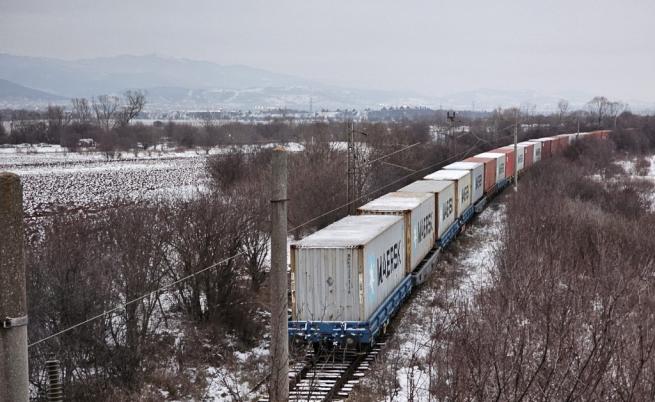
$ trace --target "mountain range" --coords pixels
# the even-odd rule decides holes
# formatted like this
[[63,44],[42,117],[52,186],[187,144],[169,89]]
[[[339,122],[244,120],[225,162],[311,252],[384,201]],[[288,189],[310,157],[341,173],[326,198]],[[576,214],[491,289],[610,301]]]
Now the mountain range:
[[[554,110],[561,96],[544,95],[533,91],[503,91],[486,89],[458,93],[439,97],[408,91],[378,90],[347,88],[322,83],[295,76],[277,73],[244,65],[221,65],[216,63],[151,55],[135,56],[129,55],[73,60],[22,56],[0,53],[0,106],[21,107],[42,106],[49,103],[67,103],[71,97],[89,97],[105,94],[120,94],[128,89],[141,89],[147,93],[148,108],[154,110],[181,110],[286,108],[308,110],[311,102],[314,109],[359,108],[375,108],[404,105],[486,110],[529,103],[537,105],[540,110]],[[582,104],[593,96],[586,94],[574,94],[566,98],[573,104]]]

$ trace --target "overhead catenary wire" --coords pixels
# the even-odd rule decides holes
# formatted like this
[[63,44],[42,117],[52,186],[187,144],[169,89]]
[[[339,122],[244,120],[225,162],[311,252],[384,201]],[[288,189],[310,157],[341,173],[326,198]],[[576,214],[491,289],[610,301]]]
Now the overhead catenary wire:
[[[102,318],[153,295],[155,295],[176,285],[228,262],[244,254],[245,252],[241,251],[233,255],[222,260],[176,280],[170,283],[166,284],[135,298],[119,304],[112,308],[54,333],[36,341],[28,344],[28,348],[34,347],[47,341],[69,332],[77,328]],[[468,153],[475,149],[480,142],[479,140],[473,146],[462,152],[458,153],[426,167],[399,178],[385,185],[379,187],[357,198],[308,220],[307,221],[288,230],[287,232],[291,233],[313,222],[374,194],[410,177],[426,170],[431,169]]]
[[289,232],[292,232],[313,222],[348,206],[353,203],[370,196],[397,183],[423,171],[428,170],[462,156],[472,151],[481,142],[479,141],[467,150],[451,156],[424,168],[418,170],[395,180],[394,181],[369,192],[355,199],[340,206],[334,208],[305,222],[290,229]]
[[381,160],[399,153],[416,146],[422,144],[421,142],[417,142],[413,144],[412,144],[401,149],[382,156],[370,161],[365,162],[367,163],[362,164],[362,166],[366,166],[374,163]]

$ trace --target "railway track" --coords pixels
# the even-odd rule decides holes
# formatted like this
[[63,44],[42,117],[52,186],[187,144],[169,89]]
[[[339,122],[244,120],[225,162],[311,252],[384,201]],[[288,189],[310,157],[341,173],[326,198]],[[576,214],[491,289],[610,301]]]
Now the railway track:
[[[290,384],[289,401],[345,401],[354,388],[369,371],[371,366],[383,348],[385,343],[383,339],[364,352],[340,347],[332,350],[315,352],[311,351],[307,353],[303,361],[292,364],[289,370],[289,378]],[[260,402],[268,401],[268,399],[260,399]]]

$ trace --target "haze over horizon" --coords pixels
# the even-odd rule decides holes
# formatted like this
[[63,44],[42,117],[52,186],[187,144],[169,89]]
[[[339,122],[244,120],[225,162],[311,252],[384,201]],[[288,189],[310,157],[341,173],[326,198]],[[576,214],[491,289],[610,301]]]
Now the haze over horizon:
[[634,1],[621,2],[583,0],[571,4],[562,0],[536,3],[513,0],[487,2],[361,1],[352,4],[342,0],[326,3],[292,0],[276,2],[243,1],[235,3],[205,1],[177,2],[173,0],[101,3],[67,0],[57,2],[2,0],[3,13],[0,17],[0,52],[29,56],[74,59],[114,56],[120,54],[155,54],[176,58],[208,61],[225,65],[245,65],[331,84],[356,88],[411,91],[436,96],[485,88],[504,90],[532,90],[549,94],[590,93],[628,101],[632,99],[654,101],[655,83],[651,74],[655,69],[655,25],[650,22],[655,15],[655,1]]

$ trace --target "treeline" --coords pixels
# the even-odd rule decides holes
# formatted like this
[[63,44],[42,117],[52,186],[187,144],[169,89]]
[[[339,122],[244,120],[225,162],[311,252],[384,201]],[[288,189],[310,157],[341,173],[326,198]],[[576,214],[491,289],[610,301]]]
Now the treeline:
[[[148,102],[144,93],[128,91],[121,97],[103,95],[89,99],[81,98],[73,99],[69,108],[58,106],[49,106],[46,111],[0,110],[0,121],[10,122],[11,130],[7,132],[0,123],[0,144],[42,143],[57,144],[75,150],[82,145],[81,139],[92,139],[99,150],[108,152],[119,151],[146,150],[158,145],[187,148],[200,147],[205,148],[233,144],[254,144],[268,142],[300,142],[311,141],[316,137],[338,141],[346,139],[347,124],[336,122],[299,123],[287,120],[263,124],[218,121],[214,113],[198,113],[202,118],[197,125],[160,121],[148,126],[134,121]],[[425,108],[392,108],[369,112],[371,122],[358,124],[358,131],[374,131],[378,126],[402,128],[417,125],[437,127],[442,131],[448,131],[451,126],[466,127],[466,132],[476,135],[492,133],[498,135],[505,133],[511,134],[511,125],[519,119],[522,126],[552,133],[572,132],[604,128],[630,127],[633,120],[640,117],[633,115],[625,104],[608,100],[604,97],[595,97],[581,110],[570,110],[568,102],[560,101],[557,113],[541,114],[528,107],[521,109],[497,109],[487,113],[460,112],[450,121],[444,110],[437,111]]]

